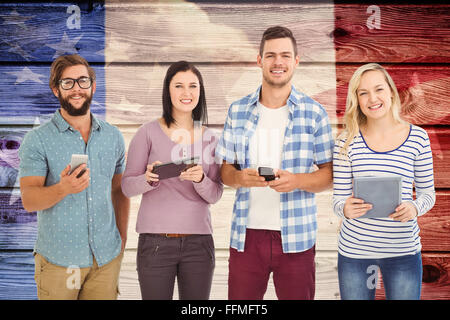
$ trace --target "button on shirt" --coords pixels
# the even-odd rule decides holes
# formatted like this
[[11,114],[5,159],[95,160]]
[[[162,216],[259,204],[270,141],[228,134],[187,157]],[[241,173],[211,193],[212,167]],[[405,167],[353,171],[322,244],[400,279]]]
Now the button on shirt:
[[[282,156],[281,169],[294,173],[310,173],[314,171],[314,164],[319,165],[332,161],[333,141],[331,129],[326,111],[320,104],[292,87],[287,103],[289,110],[289,118],[285,133]],[[261,86],[257,91],[235,102],[230,106],[221,138],[216,149],[216,157],[219,162],[238,163],[242,169],[251,167],[249,151],[249,142],[256,129],[259,117],[257,103],[259,99]],[[317,227],[316,214],[315,194],[298,189],[291,192],[280,193],[280,211],[282,246],[284,253],[302,252],[308,250],[315,244]],[[230,245],[239,251],[244,251],[249,205],[250,188],[241,187],[237,190],[232,219]]]
[[92,265],[94,256],[99,266],[106,264],[116,257],[120,253],[121,247],[121,237],[116,225],[115,214],[111,199],[111,186],[113,175],[124,172],[125,148],[123,136],[117,128],[91,114],[92,124],[88,142],[85,143],[79,131],[73,129],[62,117],[58,109],[50,121],[31,131],[26,135],[19,150],[20,162],[19,177],[34,176],[46,176],[45,186],[50,186],[59,182],[61,172],[70,163],[72,154],[87,154],[90,171],[90,186],[78,194],[70,194],[52,207],[38,212],[38,232],[35,251],[42,255],[51,263],[62,266],[69,266],[88,267]]

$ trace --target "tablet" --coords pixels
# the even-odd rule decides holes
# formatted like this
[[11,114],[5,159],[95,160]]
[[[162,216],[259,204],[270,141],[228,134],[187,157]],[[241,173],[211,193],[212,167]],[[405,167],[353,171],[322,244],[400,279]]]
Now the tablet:
[[401,204],[402,196],[402,178],[399,176],[371,176],[369,177],[354,177],[353,183],[354,197],[359,199],[363,199],[367,203],[373,204],[373,208],[359,218],[385,218],[394,213],[397,206]]
[[161,180],[170,178],[177,177],[184,171],[196,165],[198,162],[199,157],[194,157],[192,158],[184,159],[179,161],[160,164],[154,166],[152,172],[159,175],[158,179]]

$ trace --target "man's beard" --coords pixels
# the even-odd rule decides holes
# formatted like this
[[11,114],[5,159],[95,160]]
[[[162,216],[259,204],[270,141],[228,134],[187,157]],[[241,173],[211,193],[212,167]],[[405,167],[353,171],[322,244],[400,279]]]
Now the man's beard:
[[86,115],[86,114],[89,110],[92,99],[92,95],[88,95],[80,93],[79,95],[85,98],[85,101],[82,106],[78,109],[73,106],[69,101],[69,97],[63,98],[60,92],[58,92],[58,97],[61,107],[71,116],[79,116]]

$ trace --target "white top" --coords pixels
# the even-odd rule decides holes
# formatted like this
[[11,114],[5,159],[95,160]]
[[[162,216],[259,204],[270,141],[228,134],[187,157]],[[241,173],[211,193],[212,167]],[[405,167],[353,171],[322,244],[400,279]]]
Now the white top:
[[[268,108],[258,102],[257,109],[258,107],[259,120],[256,129],[249,142],[249,150],[251,167],[256,169],[261,166],[270,167],[274,169],[281,168],[281,164],[284,138],[289,115],[289,110],[287,105],[276,109]],[[280,230],[280,194],[269,187],[254,187],[250,189],[250,198],[249,213],[247,223],[247,227],[253,229]]]
[[[343,213],[344,202],[352,194],[352,178],[356,176],[367,176],[398,175],[402,177],[402,202],[411,201],[417,209],[419,217],[434,207],[435,199],[432,156],[429,139],[426,131],[419,127],[411,125],[409,136],[400,146],[393,150],[386,152],[377,152],[369,148],[361,134],[357,135],[350,145],[344,158],[339,155],[341,147],[345,144],[345,139],[338,138],[335,145],[333,164],[334,183],[333,206],[335,214],[344,219],[340,231],[338,248],[339,254],[352,258],[384,258],[415,254],[421,250],[420,231],[416,218],[404,223],[388,218],[346,219]],[[417,195],[416,200],[413,200],[413,186]]]

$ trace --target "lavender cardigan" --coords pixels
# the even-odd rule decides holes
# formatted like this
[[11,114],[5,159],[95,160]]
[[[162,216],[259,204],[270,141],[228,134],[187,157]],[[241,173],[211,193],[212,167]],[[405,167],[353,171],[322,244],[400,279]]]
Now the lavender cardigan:
[[[215,149],[218,139],[210,129],[206,129],[202,135],[202,139],[198,139],[191,145],[176,144],[165,134],[157,120],[145,124],[138,129],[129,146],[126,168],[122,180],[122,191],[128,197],[143,194],[138,214],[136,229],[137,233],[173,233],[196,234],[212,234],[212,229],[209,205],[218,201],[222,197],[223,187],[220,178],[220,165],[216,164],[214,159]],[[182,181],[177,177],[159,181],[156,185],[152,186],[147,182],[145,176],[146,166],[158,160],[164,163],[198,155],[205,175],[201,183],[195,183],[191,181]]]

